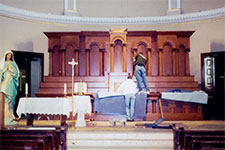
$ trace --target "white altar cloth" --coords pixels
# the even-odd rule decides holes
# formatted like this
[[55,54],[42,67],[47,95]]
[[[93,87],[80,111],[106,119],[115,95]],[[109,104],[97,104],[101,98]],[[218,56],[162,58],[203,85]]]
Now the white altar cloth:
[[[56,115],[67,115],[68,118],[70,114],[71,111],[72,113],[72,97],[60,98],[62,97],[50,98],[46,98],[40,97],[42,98],[33,97],[29,97],[31,98],[20,98],[17,110],[17,113],[20,117],[22,113],[23,114],[29,113],[30,114],[37,114]],[[74,115],[79,112],[86,113],[91,113],[91,106],[90,97],[88,96],[74,96]]]
[[[87,113],[91,115],[92,107],[91,103],[90,96],[74,96],[74,114],[79,113],[77,112],[82,113]],[[71,96],[70,101],[72,98]]]
[[179,101],[190,102],[203,104],[207,104],[208,98],[208,94],[202,91],[195,91],[193,92],[162,92],[161,94],[161,98],[163,99],[174,100]]

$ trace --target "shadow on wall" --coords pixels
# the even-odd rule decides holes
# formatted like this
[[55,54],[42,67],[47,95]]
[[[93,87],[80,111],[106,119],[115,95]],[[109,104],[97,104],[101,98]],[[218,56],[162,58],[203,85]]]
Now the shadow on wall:
[[21,43],[17,43],[16,45],[16,49],[21,50],[29,51],[33,51],[33,42],[29,41],[27,42]]
[[210,46],[211,53],[212,52],[216,52],[225,51],[225,44],[223,43],[216,43],[212,42]]

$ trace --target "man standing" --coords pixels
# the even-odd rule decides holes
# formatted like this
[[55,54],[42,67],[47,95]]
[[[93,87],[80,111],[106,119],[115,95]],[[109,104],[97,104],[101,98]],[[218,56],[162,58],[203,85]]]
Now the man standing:
[[137,91],[136,85],[133,80],[131,75],[128,75],[128,79],[122,83],[118,89],[118,91],[123,93],[125,96],[126,112],[127,117],[127,121],[134,121],[134,112],[136,96],[135,95]]
[[149,94],[150,91],[146,77],[146,70],[145,66],[147,61],[146,57],[144,56],[142,52],[140,52],[135,58],[135,74],[137,82],[137,86],[140,93],[141,92],[143,91],[141,83],[142,79],[145,87],[146,92],[148,92]]

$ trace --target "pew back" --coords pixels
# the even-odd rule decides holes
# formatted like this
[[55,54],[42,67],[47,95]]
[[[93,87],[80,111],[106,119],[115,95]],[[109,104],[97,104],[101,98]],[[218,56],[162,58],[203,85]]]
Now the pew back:
[[204,149],[225,149],[225,130],[186,130],[183,128],[174,129],[174,149],[176,150],[180,150],[187,149],[185,150]]
[[39,149],[52,150],[65,149],[60,147],[60,146],[65,147],[65,145],[62,145],[66,143],[64,137],[67,137],[63,134],[66,134],[65,129],[63,129],[56,127],[58,128],[37,128],[17,129],[7,129],[1,130],[0,139],[0,149]]

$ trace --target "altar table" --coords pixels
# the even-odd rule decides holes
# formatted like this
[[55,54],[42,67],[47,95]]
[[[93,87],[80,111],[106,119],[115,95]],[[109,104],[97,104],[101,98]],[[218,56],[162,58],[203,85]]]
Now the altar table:
[[[22,113],[23,114],[33,114],[56,115],[66,115],[68,118],[72,109],[72,97],[67,97],[45,98],[29,97],[31,98],[20,98],[17,110],[17,113],[20,117]],[[82,118],[81,114],[83,114],[84,115],[86,113],[91,114],[92,107],[91,109],[91,107],[90,96],[74,96],[74,116],[77,112],[80,119],[81,118]],[[64,119],[62,123],[61,121],[61,125],[65,123],[64,122],[65,120]],[[32,125],[32,124],[28,122],[27,125]]]

